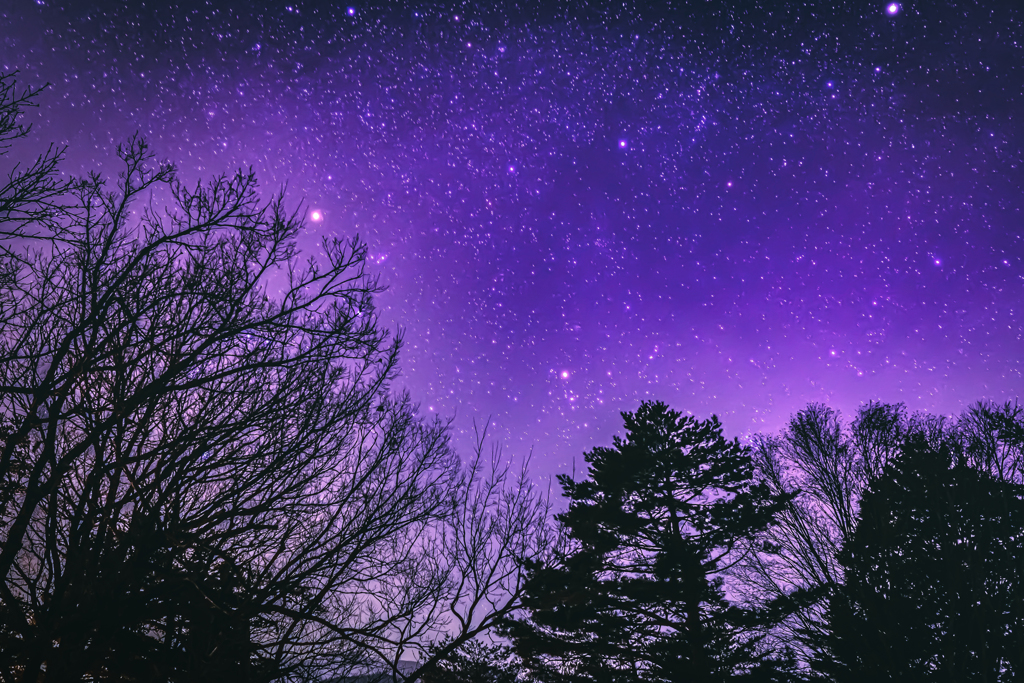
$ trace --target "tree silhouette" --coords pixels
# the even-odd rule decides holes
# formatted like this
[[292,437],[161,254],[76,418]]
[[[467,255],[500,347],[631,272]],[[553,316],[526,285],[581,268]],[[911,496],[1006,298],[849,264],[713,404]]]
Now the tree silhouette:
[[822,652],[814,666],[837,681],[887,680],[914,681],[981,680],[1010,681],[1024,668],[1024,486],[1000,480],[968,464],[967,459],[945,447],[937,451],[920,434],[912,438],[884,471],[872,479],[861,501],[858,527],[839,555],[846,579],[829,597],[826,633],[819,637]]
[[614,448],[598,447],[587,453],[588,477],[580,481],[559,477],[570,507],[559,516],[567,542],[550,565],[534,566],[524,600],[530,618],[510,622],[505,629],[529,667],[548,680],[587,681],[722,681],[744,674],[758,680],[773,680],[786,665],[756,652],[756,639],[746,638],[757,617],[729,605],[722,591],[722,574],[736,559],[734,552],[741,540],[764,528],[789,498],[771,495],[764,486],[753,482],[749,452],[736,441],[727,441],[716,418],[700,421],[671,410],[663,404],[647,402],[634,413],[623,413],[627,437],[614,437]]
[[[0,191],[0,666],[3,681],[59,680],[309,680],[371,666],[395,668],[403,653],[450,632],[454,649],[516,606],[522,577],[518,562],[543,550],[546,507],[525,478],[480,455],[465,469],[449,445],[447,425],[420,420],[408,396],[391,393],[400,342],[379,325],[372,300],[379,287],[366,270],[366,246],[357,239],[323,241],[321,260],[299,261],[296,241],[302,214],[286,211],[282,196],[262,201],[251,171],[189,187],[178,181],[173,166],[155,162],[145,142],[136,137],[117,151],[124,167],[113,184],[95,175],[63,182],[57,172],[60,151],[51,150],[20,171],[16,166]],[[17,92],[12,75],[0,75],[0,146],[26,136],[17,118],[35,92]]]
[[1021,484],[1024,465],[1024,413],[1018,405],[978,402],[954,418],[917,413],[910,415],[902,404],[868,403],[860,407],[850,424],[844,426],[837,411],[820,404],[811,404],[792,417],[788,427],[777,435],[756,435],[751,442],[757,474],[775,493],[795,496],[769,527],[755,537],[744,560],[731,575],[730,587],[753,605],[761,606],[792,599],[791,614],[770,631],[769,641],[777,646],[794,646],[803,662],[822,654],[815,649],[824,641],[819,637],[827,628],[828,593],[845,582],[845,570],[838,556],[844,544],[850,542],[857,527],[860,498],[870,481],[881,479],[887,465],[900,455],[908,439],[920,439],[936,452],[947,448],[960,462],[1003,482]]
[[780,435],[756,435],[752,441],[752,455],[759,478],[778,496],[789,496],[789,501],[768,526],[751,540],[747,552],[730,577],[735,591],[762,608],[774,602],[791,600],[791,614],[774,628],[769,639],[778,646],[790,645],[799,650],[805,659],[814,653],[806,635],[822,627],[829,589],[843,581],[843,570],[837,556],[842,545],[852,536],[857,522],[857,505],[871,472],[878,472],[899,450],[908,432],[920,431],[923,418],[908,416],[903,406],[873,402],[861,407],[849,428],[843,426],[838,412],[822,404],[811,404],[792,417],[787,428]]
[[425,673],[419,680],[423,683],[516,683],[523,680],[521,667],[509,646],[500,644],[486,644],[478,640],[472,640],[455,650],[451,651],[439,665]]

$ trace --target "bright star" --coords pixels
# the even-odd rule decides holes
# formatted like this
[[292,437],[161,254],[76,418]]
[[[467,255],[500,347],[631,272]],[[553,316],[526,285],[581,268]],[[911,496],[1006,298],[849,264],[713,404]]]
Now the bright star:
[[891,16],[898,14],[900,10],[900,5],[894,2],[886,5],[886,12]]
[[313,210],[310,215],[310,219],[314,222],[321,222],[323,219],[323,213],[319,210]]

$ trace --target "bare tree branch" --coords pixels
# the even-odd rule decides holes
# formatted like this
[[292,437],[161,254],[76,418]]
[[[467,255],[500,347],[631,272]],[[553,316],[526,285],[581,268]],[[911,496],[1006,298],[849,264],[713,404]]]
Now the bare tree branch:
[[[295,242],[301,214],[286,211],[282,195],[262,201],[251,170],[188,187],[136,137],[117,149],[123,169],[112,183],[96,175],[59,182],[56,167],[63,150],[50,150],[34,165],[11,174],[0,195],[0,577],[0,681],[37,681],[42,670],[48,679],[309,680],[398,661],[450,633],[460,645],[518,606],[522,562],[546,549],[547,501],[495,451],[487,462],[481,436],[475,459],[464,469],[449,443],[448,424],[421,420],[408,396],[391,393],[401,339],[381,328],[372,301],[380,286],[366,271],[366,245],[358,239],[326,241],[322,259],[300,262]],[[0,145],[25,137],[17,117],[38,91],[16,92],[12,75],[0,75]],[[143,196],[167,196],[167,206],[144,206]],[[271,297],[270,281],[284,289]]]

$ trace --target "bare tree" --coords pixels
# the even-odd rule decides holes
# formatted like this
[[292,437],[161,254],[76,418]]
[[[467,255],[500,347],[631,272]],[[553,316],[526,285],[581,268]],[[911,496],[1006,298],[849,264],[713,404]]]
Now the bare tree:
[[[0,484],[0,679],[6,681],[73,680],[311,680],[391,661],[446,629],[446,617],[457,616],[461,643],[516,605],[517,561],[542,549],[547,509],[523,477],[513,483],[497,463],[484,478],[480,458],[465,471],[450,445],[446,423],[421,421],[407,396],[391,394],[400,342],[380,326],[371,299],[380,287],[366,272],[366,246],[357,239],[324,241],[321,260],[299,261],[295,240],[302,218],[285,210],[282,197],[260,201],[254,175],[246,171],[187,188],[167,163],[156,164],[144,141],[136,138],[117,150],[124,166],[113,187],[96,175],[60,184],[53,150],[24,172],[13,171],[0,199],[1,257],[7,278],[0,283]],[[0,79],[0,141],[25,136],[16,119],[33,94],[16,95],[10,75]],[[142,197],[167,195],[167,207],[142,206]]]
[[1024,484],[1024,410],[1016,402],[1000,405],[990,402],[979,402],[964,411],[956,422],[956,431],[958,438],[958,453],[973,467],[1008,483]]
[[836,554],[856,529],[859,498],[870,476],[878,474],[902,446],[908,433],[921,430],[927,421],[918,416],[909,418],[903,405],[872,402],[862,407],[849,429],[843,426],[839,413],[821,404],[812,404],[792,417],[789,428],[778,435],[758,435],[751,441],[758,475],[776,494],[797,494],[769,528],[756,539],[733,576],[735,589],[757,605],[789,604],[793,613],[772,631],[774,641],[806,652],[807,634],[821,627],[828,591],[844,579]]
[[540,493],[528,477],[529,458],[523,458],[517,471],[510,460],[504,460],[500,444],[491,445],[489,457],[484,453],[489,423],[477,431],[475,451],[450,502],[438,548],[449,583],[431,607],[437,614],[430,636],[410,638],[411,633],[404,634],[403,647],[396,651],[396,658],[411,650],[421,665],[406,676],[411,681],[433,670],[451,657],[458,657],[462,649],[521,608],[529,562],[547,560],[555,544],[555,532],[550,516],[550,492]]
[[[53,204],[66,192],[67,184],[59,179],[57,168],[64,156],[64,149],[51,145],[46,152],[38,156],[34,162],[26,165],[15,164],[0,187],[0,287],[6,287],[11,283],[21,262],[20,254],[8,244],[9,239],[31,234],[41,239],[60,230],[60,225],[52,220],[57,210]],[[35,100],[43,88],[18,90],[15,78],[17,72],[9,74],[0,73],[0,157],[5,156],[14,142],[28,136],[31,127],[18,122],[25,108],[36,106]],[[34,230],[33,226],[39,226],[41,230]]]

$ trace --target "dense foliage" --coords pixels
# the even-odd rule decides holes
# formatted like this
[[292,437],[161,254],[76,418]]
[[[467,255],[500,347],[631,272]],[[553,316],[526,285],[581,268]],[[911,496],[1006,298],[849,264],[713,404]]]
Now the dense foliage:
[[872,479],[860,502],[860,519],[855,531],[838,556],[846,578],[830,595],[824,634],[820,641],[825,653],[814,665],[836,681],[890,680],[913,681],[981,680],[1012,681],[1024,670],[1024,486],[1000,480],[953,457],[947,446],[936,451],[919,435],[908,442],[880,475]]
[[766,531],[751,539],[750,551],[733,577],[734,587],[756,605],[793,598],[794,611],[768,634],[773,643],[795,646],[802,660],[826,680],[1010,680],[1020,671],[1024,518],[1024,412],[1018,405],[977,404],[955,418],[908,414],[902,405],[870,403],[863,406],[847,429],[835,411],[815,404],[797,414],[783,434],[754,439],[758,473],[773,491],[797,494]]
[[579,482],[563,476],[560,481],[570,508],[557,517],[565,530],[566,546],[551,564],[534,567],[523,599],[530,618],[510,623],[507,630],[527,664],[546,679],[574,681],[723,681],[742,675],[769,681],[787,665],[759,653],[749,628],[758,622],[756,615],[728,604],[722,588],[724,572],[736,559],[735,550],[742,540],[764,529],[787,501],[787,495],[775,495],[752,479],[753,469],[748,450],[735,441],[725,440],[718,419],[697,420],[656,403],[643,403],[635,413],[624,413],[626,438],[615,437],[613,448],[599,447],[585,454],[589,475]]

